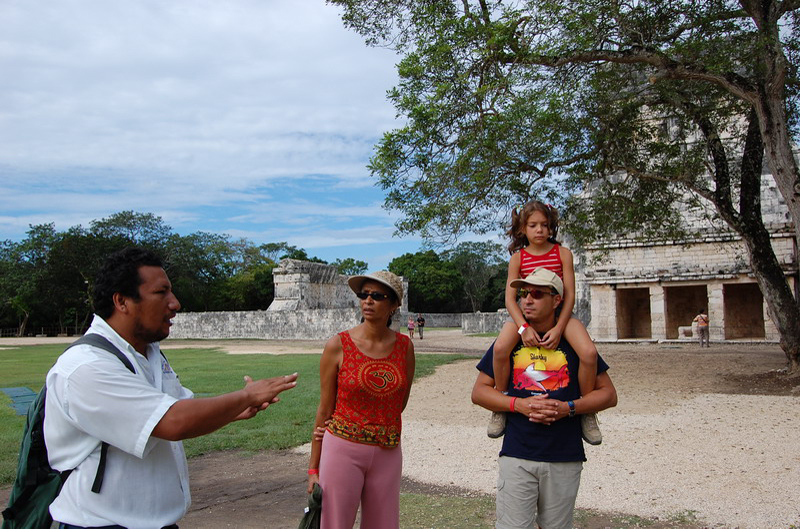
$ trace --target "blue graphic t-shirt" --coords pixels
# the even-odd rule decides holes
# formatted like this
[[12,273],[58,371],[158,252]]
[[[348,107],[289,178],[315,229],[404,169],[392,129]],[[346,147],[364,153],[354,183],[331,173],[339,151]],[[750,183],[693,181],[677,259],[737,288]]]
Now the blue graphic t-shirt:
[[[523,397],[547,393],[551,398],[564,401],[576,400],[581,396],[577,377],[579,362],[578,356],[566,340],[562,339],[556,351],[537,347],[523,347],[521,340],[511,353],[511,377],[508,396]],[[529,421],[525,415],[518,413],[508,413],[505,433],[500,456],[508,456],[535,461],[554,462],[586,461],[581,434],[580,416],[562,418],[549,426]],[[477,369],[493,378],[493,344],[478,364]],[[598,374],[605,372],[609,366],[598,356]]]

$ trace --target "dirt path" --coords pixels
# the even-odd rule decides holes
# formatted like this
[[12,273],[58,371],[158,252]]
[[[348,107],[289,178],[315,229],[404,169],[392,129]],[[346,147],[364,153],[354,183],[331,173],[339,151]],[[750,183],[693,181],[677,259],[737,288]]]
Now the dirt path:
[[[620,394],[620,405],[601,414],[604,443],[599,447],[589,447],[577,506],[602,511],[581,527],[605,527],[609,511],[662,519],[691,510],[699,522],[680,527],[778,528],[800,523],[800,507],[787,498],[800,483],[800,442],[795,432],[800,421],[797,383],[781,377],[777,370],[786,366],[783,354],[775,345],[716,344],[702,351],[693,344],[598,344],[598,349],[611,366],[610,373]],[[468,395],[475,377],[474,359],[440,367],[434,375],[416,382],[404,418],[404,490],[442,494],[493,494],[499,441],[487,439],[484,432],[489,413],[471,404]],[[193,506],[181,524],[181,528],[246,527],[295,528],[302,514],[307,457],[302,446],[298,450],[245,455],[237,453],[218,453],[190,460]],[[458,331],[426,330],[426,340],[414,340],[417,352],[464,353],[479,356],[492,339],[462,336]],[[203,345],[228,347],[234,352],[320,352],[322,342],[202,342]],[[166,347],[190,345],[187,341],[166,342]],[[651,527],[674,526],[656,522]]]

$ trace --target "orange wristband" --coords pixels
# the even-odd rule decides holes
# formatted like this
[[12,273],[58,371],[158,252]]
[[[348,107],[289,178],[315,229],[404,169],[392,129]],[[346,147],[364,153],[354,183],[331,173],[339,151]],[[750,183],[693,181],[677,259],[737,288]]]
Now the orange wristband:
[[510,406],[510,410],[511,412],[515,412],[515,402],[517,398],[518,397],[511,397]]
[[317,469],[308,469],[307,473],[309,474],[307,475],[315,475],[319,474],[319,470]]

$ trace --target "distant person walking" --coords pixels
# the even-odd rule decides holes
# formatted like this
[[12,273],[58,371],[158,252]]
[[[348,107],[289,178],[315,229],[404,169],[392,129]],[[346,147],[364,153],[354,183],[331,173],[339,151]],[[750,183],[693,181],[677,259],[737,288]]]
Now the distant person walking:
[[409,336],[413,339],[414,337],[415,323],[413,319],[410,315],[407,323],[407,327]]
[[418,313],[416,321],[416,325],[417,327],[420,340],[422,340],[423,339],[423,335],[425,323],[425,319],[422,315],[421,313]]
[[709,340],[709,318],[706,312],[706,308],[702,308],[697,316],[692,320],[697,323],[697,327],[699,342],[702,349],[704,342],[706,347],[710,347]]

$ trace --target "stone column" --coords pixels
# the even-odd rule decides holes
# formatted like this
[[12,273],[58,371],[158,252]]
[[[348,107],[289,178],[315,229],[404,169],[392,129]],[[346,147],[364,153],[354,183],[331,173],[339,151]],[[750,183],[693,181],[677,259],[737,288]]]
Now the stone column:
[[660,285],[652,285],[649,287],[650,297],[651,327],[651,338],[654,340],[666,340],[666,324],[664,288]]
[[591,297],[591,319],[589,327],[587,329],[589,333],[594,339],[601,340],[617,340],[618,336],[616,318],[616,291],[607,285],[590,285]]
[[719,281],[712,281],[707,284],[707,290],[708,304],[707,311],[709,318],[709,341],[723,341],[725,338],[724,303],[723,284]]

